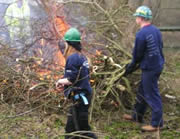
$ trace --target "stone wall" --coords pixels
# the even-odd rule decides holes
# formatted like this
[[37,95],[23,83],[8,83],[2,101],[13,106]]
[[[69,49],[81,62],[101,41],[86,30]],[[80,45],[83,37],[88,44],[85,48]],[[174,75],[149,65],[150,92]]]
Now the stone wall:
[[135,11],[136,8],[141,5],[145,5],[149,6],[152,10],[155,17],[155,23],[159,26],[180,26],[180,0],[129,0],[128,3],[131,8],[131,9]]
[[[180,28],[180,0],[162,0],[160,7],[160,9],[157,20],[156,19],[156,24],[159,26],[165,26],[169,27],[174,26],[179,26]],[[180,32],[166,32],[168,33],[163,33],[163,35],[165,47],[180,47],[180,42],[179,35],[180,37]]]
[[[152,10],[153,12],[153,16],[155,16],[153,22],[156,26],[160,27],[166,27],[179,26],[180,28],[180,0],[129,0],[128,3],[131,9],[135,11],[136,8],[141,5],[145,5],[149,6]],[[179,35],[180,37],[180,32],[163,32],[164,43],[165,47],[180,47],[180,42]]]
[[158,18],[159,23],[160,21],[160,26],[180,26],[180,0],[164,0],[161,2],[159,15]]

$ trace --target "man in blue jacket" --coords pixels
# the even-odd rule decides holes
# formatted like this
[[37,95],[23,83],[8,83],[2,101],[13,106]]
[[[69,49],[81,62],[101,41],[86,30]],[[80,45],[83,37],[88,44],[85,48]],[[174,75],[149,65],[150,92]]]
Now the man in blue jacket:
[[[90,132],[91,129],[88,122],[88,109],[91,102],[92,90],[89,80],[89,66],[87,58],[82,54],[81,49],[82,49],[80,41],[81,41],[80,33],[77,29],[73,28],[70,28],[65,34],[64,39],[66,42],[65,55],[66,61],[64,78],[63,79],[59,79],[56,84],[57,88],[64,86],[64,93],[66,98],[69,99],[73,100],[74,103],[69,112],[66,126],[65,131],[66,129],[66,133],[71,133],[77,131],[82,135],[96,139],[97,138],[94,134]],[[80,139],[80,137],[78,137],[66,136],[65,139],[71,139],[69,138],[76,139]],[[83,139],[82,136],[81,139]],[[83,131],[82,133],[80,132]]]
[[164,58],[162,50],[163,46],[163,43],[161,34],[159,30],[153,25],[152,25],[150,20],[152,17],[152,13],[150,9],[148,7],[144,6],[140,6],[136,11],[137,12],[133,15],[136,17],[136,23],[140,26],[140,30],[137,32],[135,41],[135,45],[133,51],[133,55],[132,62],[126,66],[126,70],[125,75],[127,75],[131,73],[137,69],[139,67],[141,68],[142,72],[141,80],[138,92],[137,94],[136,103],[134,106],[134,112],[131,116],[126,114],[122,117],[127,120],[130,120],[139,122],[143,122],[143,117],[145,113],[147,106],[151,106],[150,107],[152,111],[152,115],[151,124],[142,127],[142,130],[147,131],[155,131],[159,129],[159,127],[163,127],[163,117],[162,102],[158,87],[158,81],[161,73],[163,69],[164,62]]

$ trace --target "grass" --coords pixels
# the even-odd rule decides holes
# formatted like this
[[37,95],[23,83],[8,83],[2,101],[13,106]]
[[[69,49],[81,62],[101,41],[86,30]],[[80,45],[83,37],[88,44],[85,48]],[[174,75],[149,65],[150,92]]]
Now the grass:
[[124,121],[115,121],[111,124],[104,127],[104,131],[106,131],[109,135],[108,134],[107,139],[111,139],[109,138],[116,139],[147,139],[145,138],[152,139],[157,139],[159,135],[161,139],[179,139],[180,137],[180,127],[178,128],[180,118],[175,120],[171,123],[167,125],[169,126],[166,125],[164,129],[159,132],[161,133],[155,132],[152,133],[142,132],[139,125],[135,123]]
[[59,136],[64,133],[64,124],[61,120],[59,115],[54,114],[50,115],[43,119],[39,119],[43,117],[36,116],[36,112],[31,115],[23,116],[12,118],[1,120],[4,122],[1,122],[0,135],[1,138],[22,138],[39,138],[48,139],[52,137]]
[[109,137],[125,139],[126,138],[130,138],[138,134],[139,134],[140,130],[139,129],[139,125],[138,127],[135,123],[131,123],[126,121],[116,121],[112,122],[110,125],[106,125],[104,129],[104,131],[108,132],[110,134]]
[[179,139],[180,137],[180,131],[170,130],[165,130],[167,131],[162,131],[161,136],[163,139]]

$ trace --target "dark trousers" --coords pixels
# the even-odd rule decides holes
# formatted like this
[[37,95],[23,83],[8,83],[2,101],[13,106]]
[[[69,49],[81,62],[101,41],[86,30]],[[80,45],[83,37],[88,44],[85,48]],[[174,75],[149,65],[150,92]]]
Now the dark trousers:
[[134,120],[136,120],[140,122],[143,122],[143,117],[146,111],[148,105],[149,106],[151,107],[152,113],[151,125],[154,127],[159,127],[163,126],[163,115],[162,106],[162,102],[158,87],[158,80],[162,71],[162,69],[157,69],[159,70],[151,71],[142,71],[142,74],[141,81],[136,99],[136,103],[134,106],[134,112],[133,116]]
[[[91,131],[91,129],[88,122],[88,111],[89,105],[85,105],[82,99],[80,98],[74,105],[70,107],[70,110],[68,114],[67,123],[65,129],[66,133],[71,133],[77,131]],[[94,135],[96,134],[90,133],[83,133],[85,132],[79,134],[81,135],[94,138],[94,139],[98,138]],[[70,136],[66,136],[65,139],[82,139],[84,138]],[[90,104],[91,97],[92,96],[87,96],[87,97],[89,101]],[[79,124],[77,125],[74,124]],[[75,114],[74,112],[75,110]],[[77,121],[74,121],[75,120]]]

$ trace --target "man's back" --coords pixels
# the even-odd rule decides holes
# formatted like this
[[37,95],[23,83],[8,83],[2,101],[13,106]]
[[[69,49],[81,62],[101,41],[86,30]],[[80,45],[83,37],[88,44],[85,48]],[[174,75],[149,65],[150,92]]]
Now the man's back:
[[162,37],[160,32],[156,27],[152,25],[149,25],[144,27],[137,33],[136,38],[139,42],[140,41],[142,42],[139,44],[143,45],[138,47],[144,47],[144,55],[141,62],[140,63],[141,69],[146,70],[153,70],[158,68],[162,68],[164,63],[164,57],[162,51],[163,46]]

